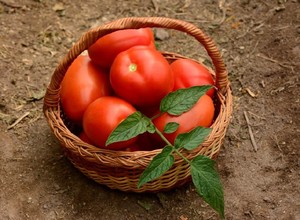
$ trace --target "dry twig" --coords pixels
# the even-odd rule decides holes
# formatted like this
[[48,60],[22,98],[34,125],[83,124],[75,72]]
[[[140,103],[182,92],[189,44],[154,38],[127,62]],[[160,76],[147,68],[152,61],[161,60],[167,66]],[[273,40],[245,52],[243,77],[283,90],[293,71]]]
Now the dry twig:
[[7,127],[7,131],[8,130],[14,127],[19,123],[26,117],[31,113],[29,112],[27,112],[25,113],[14,122],[14,123]]
[[225,0],[219,0],[219,9],[220,9],[222,13],[222,17],[218,24],[219,25],[220,25],[225,21],[226,17],[226,11],[227,13],[226,8],[224,5],[225,5]]
[[158,13],[159,9],[158,3],[155,1],[157,0],[153,0],[151,1],[154,7],[155,13]]
[[279,144],[279,143],[278,139],[276,135],[275,134],[272,138],[274,141],[276,145],[280,152],[282,152],[282,150]]
[[190,6],[191,2],[191,0],[185,0],[184,7],[183,5],[182,9],[186,9]]
[[248,128],[249,133],[252,145],[253,145],[255,152],[257,152],[258,148],[258,147],[255,140],[252,130],[248,116],[246,111],[244,111],[244,117],[245,117]]
[[22,6],[13,4],[5,1],[4,0],[0,0],[0,3],[3,4],[3,5],[8,7],[17,9],[22,8]]
[[257,54],[257,56],[264,59],[277,64],[282,67],[290,69],[293,71],[294,71],[292,66],[284,64],[283,63],[271,58],[266,56],[262,54]]
[[260,116],[250,111],[248,111],[248,113],[260,119],[266,120],[266,118],[262,116]]
[[246,92],[253,98],[259,97],[258,96],[258,94],[256,94],[249,89],[250,88],[245,88]]
[[264,23],[259,24],[258,26],[250,28],[250,27],[242,34],[236,37],[236,39],[239,39],[244,37],[248,34],[252,32],[257,32],[260,28],[264,26]]
[[255,51],[258,45],[259,41],[257,41],[253,49],[249,54],[250,55],[252,55]]

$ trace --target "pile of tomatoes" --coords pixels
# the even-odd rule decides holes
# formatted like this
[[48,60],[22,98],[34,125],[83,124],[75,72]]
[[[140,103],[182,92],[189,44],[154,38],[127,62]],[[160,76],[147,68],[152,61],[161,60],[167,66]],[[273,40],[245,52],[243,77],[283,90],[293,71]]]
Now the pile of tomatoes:
[[155,126],[162,132],[166,124],[170,122],[176,122],[180,124],[177,130],[171,134],[163,134],[172,144],[178,134],[187,132],[198,126],[209,127],[213,121],[214,113],[214,104],[212,100],[215,90],[211,89],[203,96],[199,100],[191,110],[179,116],[172,116],[166,113],[161,114],[157,117],[152,116],[159,114],[159,103],[167,94],[178,89],[201,85],[214,85],[214,80],[211,74],[205,66],[189,59],[178,59],[170,64],[156,48],[152,29],[148,28],[140,29],[129,29],[116,31],[100,38],[88,49],[88,55],[79,55],[69,67],[61,84],[60,96],[62,108],[68,119],[82,128],[79,137],[84,141],[100,148],[131,151],[140,150],[152,150],[163,146],[161,140],[154,134],[143,134],[129,140],[105,146],[105,142],[110,134],[122,120],[136,111],[140,111],[145,115],[151,118]]

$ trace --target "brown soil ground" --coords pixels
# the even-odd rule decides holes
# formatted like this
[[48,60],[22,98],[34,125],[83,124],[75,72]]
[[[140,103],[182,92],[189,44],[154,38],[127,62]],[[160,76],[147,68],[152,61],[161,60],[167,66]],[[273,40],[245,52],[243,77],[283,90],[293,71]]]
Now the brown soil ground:
[[[187,1],[171,0],[126,0],[122,1],[72,0],[0,0],[0,136],[0,219],[171,219],[186,220],[199,219],[218,219],[217,214],[213,211],[199,198],[191,184],[169,192],[153,194],[126,193],[109,189],[94,182],[83,175],[65,158],[57,141],[51,132],[42,112],[43,96],[54,69],[73,43],[89,28],[117,18],[132,16],[163,16],[185,20],[197,25],[214,39],[222,53],[228,69],[234,95],[234,113],[220,154],[217,160],[218,167],[224,187],[226,219],[300,219],[300,153],[299,149],[300,137],[300,88],[299,84],[300,58],[300,2],[296,0],[261,1],[255,0],[219,0]],[[185,36],[174,34],[170,30],[170,37],[158,43],[161,48],[201,60],[204,52],[197,49],[198,44]],[[258,150],[254,151],[243,112],[247,112]],[[12,124],[23,116],[25,117],[16,125]]]

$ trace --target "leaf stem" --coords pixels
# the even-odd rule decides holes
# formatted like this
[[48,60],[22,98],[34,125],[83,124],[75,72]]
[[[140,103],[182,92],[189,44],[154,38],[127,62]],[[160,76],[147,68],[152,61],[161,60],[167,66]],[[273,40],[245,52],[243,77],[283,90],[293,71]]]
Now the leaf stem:
[[175,148],[166,138],[157,128],[155,125],[155,130],[157,134],[161,137],[163,141],[165,141],[166,144],[173,147],[175,150]]
[[150,118],[151,120],[152,122],[152,120],[157,118],[163,114],[164,113],[166,112],[161,112],[157,114]]
[[174,151],[181,157],[191,166],[191,161],[186,158],[181,152],[174,147]]
[[177,154],[183,159],[190,165],[191,165],[191,161],[186,158],[181,152],[174,147],[174,145],[172,145],[160,131],[155,127],[155,130],[157,134],[161,137],[163,141],[165,141],[168,146],[171,146],[176,153]]

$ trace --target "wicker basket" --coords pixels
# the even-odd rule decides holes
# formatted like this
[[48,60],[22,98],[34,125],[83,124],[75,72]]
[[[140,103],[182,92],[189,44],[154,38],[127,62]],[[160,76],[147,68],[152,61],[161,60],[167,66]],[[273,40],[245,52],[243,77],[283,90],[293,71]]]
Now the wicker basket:
[[[232,111],[232,97],[230,85],[227,72],[224,63],[218,50],[211,39],[203,33],[200,29],[193,25],[184,21],[167,18],[157,17],[135,18],[123,18],[90,30],[83,35],[79,40],[70,50],[54,71],[53,75],[45,96],[43,109],[46,118],[54,134],[60,142],[65,153],[74,166],[87,176],[99,183],[107,186],[113,189],[118,189],[123,191],[144,192],[155,192],[168,190],[184,184],[191,181],[188,164],[175,155],[175,162],[172,168],[162,176],[138,189],[137,185],[140,175],[155,155],[161,151],[160,149],[151,151],[142,151],[130,152],[101,149],[83,142],[77,136],[73,134],[64,117],[60,104],[59,91],[60,93],[60,84],[68,68],[75,58],[90,46],[100,37],[117,30],[133,28],[152,27],[171,29],[187,33],[201,43],[210,57],[213,63],[215,71],[216,85],[218,89],[216,96],[217,116],[212,126],[212,131],[207,140],[199,147],[191,152],[184,151],[182,152],[187,158],[191,159],[199,155],[205,155],[211,158],[216,158],[218,154],[227,129]],[[161,52],[170,62],[183,56],[172,53],[167,53]]]

